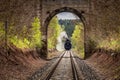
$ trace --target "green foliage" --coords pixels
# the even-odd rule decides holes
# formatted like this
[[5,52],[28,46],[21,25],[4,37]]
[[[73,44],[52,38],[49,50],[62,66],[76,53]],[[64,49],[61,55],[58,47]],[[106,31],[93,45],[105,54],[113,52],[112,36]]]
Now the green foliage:
[[11,23],[8,27],[8,35],[7,33],[8,39],[8,43],[11,43],[17,47],[22,49],[25,48],[29,48],[29,42],[25,36],[26,35],[25,31],[27,31],[27,27],[25,26],[23,26],[21,30],[18,31],[20,32],[17,31],[15,25],[14,27],[14,23]]
[[[18,28],[15,27],[14,23],[10,23],[8,27],[8,35],[7,33],[8,39],[8,43],[12,43],[13,44],[17,47],[22,49],[25,48],[32,48],[39,47],[39,49],[42,45],[41,36],[40,27],[41,29],[40,22],[40,21],[38,17],[35,17],[33,23],[32,21],[32,26],[31,27],[25,26]],[[0,31],[2,33],[4,34],[2,35],[6,35],[3,33],[4,31],[5,30],[1,29],[0,29],[1,30],[2,30],[2,32]],[[0,25],[1,27],[1,23]]]
[[119,46],[120,42],[120,39],[119,38],[117,39],[111,39],[110,37],[110,40],[108,39],[103,40],[98,46],[100,48],[104,48],[108,50],[111,49],[117,51],[119,51],[120,49],[120,44]]
[[71,37],[73,32],[75,28],[75,25],[79,23],[80,20],[59,20],[60,23],[58,24],[63,25],[61,27],[65,30],[69,38]]
[[59,24],[58,21],[58,19],[55,15],[55,18],[54,16],[50,22],[49,26],[48,27],[48,49],[55,49],[57,42],[57,38],[60,33],[62,30],[62,29]]
[[40,22],[39,18],[35,17],[34,20],[34,22],[32,24],[32,30],[31,28],[32,32],[32,36],[31,43],[31,47],[42,47],[41,34],[40,30],[41,26],[40,28]]
[[4,23],[2,22],[0,22],[0,40],[3,39],[5,31],[4,30]]
[[74,22],[73,22],[70,20],[65,20],[64,23],[65,28],[64,29],[66,32],[69,38],[70,37],[71,37],[75,27]]
[[30,42],[26,39],[24,39],[24,41],[20,39],[17,38],[19,37],[15,36],[11,38],[10,41],[12,43],[17,47],[20,48],[29,48],[29,46],[27,44]]
[[[103,33],[107,33],[107,35],[103,34],[100,38],[102,39],[96,42],[98,43],[97,48],[103,48],[107,50],[113,50],[119,52],[120,50],[120,27],[119,26],[114,29],[112,27],[112,31],[110,27],[106,27],[106,30],[102,30],[101,32]],[[98,36],[99,36],[99,35],[98,34]]]
[[[78,52],[81,58],[84,58],[84,31],[82,23],[81,23],[77,25],[76,26],[71,38],[72,42],[72,43],[74,50]],[[79,45],[78,46],[78,44],[79,44]]]

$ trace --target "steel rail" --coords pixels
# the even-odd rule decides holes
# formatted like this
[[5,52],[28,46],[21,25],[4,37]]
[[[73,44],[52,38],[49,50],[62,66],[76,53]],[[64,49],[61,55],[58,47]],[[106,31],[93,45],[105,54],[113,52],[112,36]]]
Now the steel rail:
[[72,52],[70,52],[70,56],[72,69],[73,76],[73,80],[79,80],[79,77],[75,64],[73,57],[74,58],[72,54]]
[[63,52],[63,53],[60,57],[60,58],[52,68],[46,75],[46,76],[39,80],[49,80],[55,71],[57,67],[62,59],[66,52],[67,51]]

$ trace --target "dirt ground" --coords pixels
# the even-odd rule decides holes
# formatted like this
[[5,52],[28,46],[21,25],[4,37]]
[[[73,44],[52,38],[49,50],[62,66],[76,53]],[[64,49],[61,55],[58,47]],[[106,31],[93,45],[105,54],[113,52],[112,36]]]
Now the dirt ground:
[[[41,58],[40,58],[35,49],[26,49],[22,50],[12,45],[13,46],[9,46],[8,55],[6,54],[5,49],[4,47],[0,46],[0,80],[26,80],[34,74],[34,72],[39,71],[37,70],[44,66],[47,62],[50,62],[45,60]],[[105,77],[105,80],[120,80],[120,55],[115,56],[112,54],[110,54],[102,52],[97,52],[92,55],[92,56],[85,60],[85,61],[88,65],[94,69],[101,75]],[[50,51],[48,56],[48,59],[50,59],[56,56],[60,55],[60,52],[54,51]]]
[[110,54],[101,52],[96,52],[98,53],[94,53],[89,59],[85,60],[85,62],[99,73],[99,75],[104,76],[105,80],[120,80],[120,55],[117,55],[116,57]]
[[61,55],[59,54],[63,53],[56,50],[52,51],[48,51],[48,59],[51,59],[55,57]]
[[25,49],[23,50],[19,49],[12,45],[12,47],[11,45],[8,53],[10,54],[8,55],[7,56],[4,50],[4,47],[0,47],[0,80],[26,80],[35,72],[47,63],[49,61],[46,61],[40,58],[38,54],[37,54],[35,50]]

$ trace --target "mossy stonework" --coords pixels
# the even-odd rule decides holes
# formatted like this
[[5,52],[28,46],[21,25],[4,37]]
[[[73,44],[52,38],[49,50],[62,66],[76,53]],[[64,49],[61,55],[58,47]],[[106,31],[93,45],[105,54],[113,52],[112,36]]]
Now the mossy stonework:
[[118,0],[117,1],[113,0],[108,1],[104,0],[66,0],[68,1],[62,0],[32,0],[28,1],[24,0],[20,0],[14,1],[5,0],[0,2],[0,23],[5,23],[3,22],[8,21],[8,26],[12,26],[16,27],[13,29],[16,30],[18,32],[25,26],[29,28],[33,24],[30,24],[34,21],[34,17],[38,17],[40,19],[41,23],[41,35],[43,47],[41,54],[46,56],[47,58],[47,31],[48,25],[51,19],[57,14],[61,12],[71,12],[77,15],[82,21],[84,25],[84,37],[85,53],[85,57],[86,57],[90,56],[93,51],[93,50],[101,48],[103,48],[107,50],[111,50],[117,52],[119,52],[120,50],[120,22],[120,4],[119,6],[120,1]]

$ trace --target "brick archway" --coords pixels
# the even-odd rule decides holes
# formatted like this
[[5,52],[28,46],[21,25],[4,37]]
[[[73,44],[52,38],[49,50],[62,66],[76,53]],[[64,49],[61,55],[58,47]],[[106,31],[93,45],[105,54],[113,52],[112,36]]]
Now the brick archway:
[[[76,9],[68,7],[63,7],[59,9],[57,9],[55,10],[50,13],[47,14],[49,14],[47,18],[45,20],[43,25],[44,29],[43,33],[44,31],[43,40],[44,44],[43,48],[44,46],[43,51],[44,49],[43,53],[45,54],[43,54],[46,58],[47,56],[47,31],[50,20],[57,14],[63,12],[69,12],[73,13],[79,17],[82,22],[85,28],[86,25],[86,22],[85,17],[81,14],[84,14],[84,11],[77,11]],[[86,45],[84,42],[84,47]],[[85,36],[84,39],[86,39]],[[83,34],[86,35],[85,33]],[[83,29],[85,30],[87,29]],[[87,31],[83,31],[85,32]]]
[[69,12],[73,13],[79,17],[83,23],[85,27],[85,18],[82,14],[85,12],[83,11],[77,11],[76,9],[68,7],[62,7],[64,8],[57,9],[50,13],[49,14],[49,15],[44,22],[44,25],[42,25],[46,28],[47,28],[50,21],[56,14],[63,12]]

